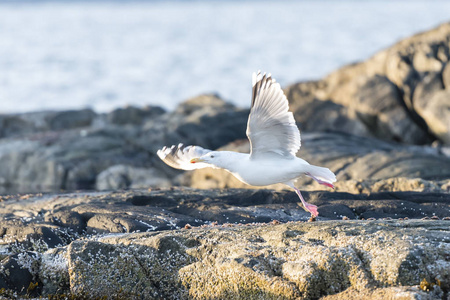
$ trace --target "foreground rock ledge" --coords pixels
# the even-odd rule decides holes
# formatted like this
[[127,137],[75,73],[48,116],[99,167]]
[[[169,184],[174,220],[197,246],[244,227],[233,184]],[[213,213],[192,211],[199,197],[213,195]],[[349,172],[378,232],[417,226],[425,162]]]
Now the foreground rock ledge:
[[[76,296],[100,297],[105,296],[113,298],[118,296],[132,299],[315,299],[328,295],[328,299],[391,299],[395,297],[399,299],[437,299],[448,296],[450,285],[450,222],[443,220],[411,220],[391,221],[346,221],[292,222],[278,225],[272,224],[215,226],[157,232],[117,234],[75,241],[65,247],[52,249],[34,257],[39,267],[36,275],[42,284],[44,293],[60,293]],[[425,278],[427,285],[418,286]]]

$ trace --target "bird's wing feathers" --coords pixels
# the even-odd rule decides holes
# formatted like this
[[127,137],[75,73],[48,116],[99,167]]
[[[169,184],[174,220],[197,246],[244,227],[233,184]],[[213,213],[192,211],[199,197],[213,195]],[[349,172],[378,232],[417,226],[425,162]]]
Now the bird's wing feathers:
[[212,151],[198,146],[184,146],[182,143],[177,146],[174,145],[169,148],[165,147],[157,151],[157,154],[161,160],[162,160],[168,165],[172,167],[177,169],[190,170],[204,168],[213,166],[209,164],[200,162],[198,163],[190,163],[191,159],[200,157]]
[[259,73],[253,73],[252,83],[253,85],[252,104],[247,126],[247,135],[251,144],[251,158],[256,158],[261,156],[277,154],[287,157],[295,156],[301,146],[300,133],[292,113],[293,112],[289,112],[289,103],[279,84],[269,75]]

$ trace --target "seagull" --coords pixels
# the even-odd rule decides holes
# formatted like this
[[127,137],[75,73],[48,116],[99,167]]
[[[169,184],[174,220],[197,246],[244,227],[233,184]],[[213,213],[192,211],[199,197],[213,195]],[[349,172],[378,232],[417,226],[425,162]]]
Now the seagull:
[[296,124],[293,114],[289,110],[289,103],[279,83],[268,74],[259,72],[252,75],[252,97],[251,108],[248,120],[246,133],[250,143],[250,154],[227,151],[214,151],[191,145],[187,146],[181,144],[163,148],[157,151],[157,155],[168,165],[174,168],[186,170],[191,170],[209,167],[225,169],[230,172],[241,181],[247,184],[255,186],[264,186],[279,183],[285,184],[294,190],[300,199],[306,211],[310,212],[313,218],[318,216],[317,206],[305,201],[299,189],[295,187],[294,182],[298,177],[305,175],[330,188],[334,188],[333,184],[336,180],[335,174],[327,168],[311,165],[306,161],[296,156],[301,146],[300,132]]

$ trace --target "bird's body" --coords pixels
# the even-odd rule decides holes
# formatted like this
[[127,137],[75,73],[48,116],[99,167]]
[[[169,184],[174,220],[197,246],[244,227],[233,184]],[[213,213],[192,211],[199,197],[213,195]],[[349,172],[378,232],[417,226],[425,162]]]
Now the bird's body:
[[294,185],[294,181],[303,174],[308,176],[320,183],[332,188],[336,178],[333,172],[326,168],[311,165],[302,159],[295,156],[300,147],[300,134],[292,113],[290,112],[287,99],[278,83],[270,75],[253,74],[253,86],[252,105],[247,127],[247,134],[251,147],[251,153],[249,154],[227,151],[211,151],[198,146],[185,146],[181,144],[169,148],[165,147],[157,152],[158,156],[169,165],[179,169],[190,170],[208,167],[221,168],[230,172],[241,181],[250,185],[259,186],[264,186],[278,183],[282,183],[294,189],[301,200],[306,210],[314,216],[318,215],[317,207],[305,201],[300,192]]
[[309,170],[310,165],[302,159],[295,157],[289,158],[287,159],[277,155],[270,157],[255,160],[251,158],[250,154],[241,153],[229,151],[221,151],[220,156],[220,160],[214,165],[228,171],[241,181],[247,184],[255,186],[264,186],[279,183],[284,183],[296,179]]

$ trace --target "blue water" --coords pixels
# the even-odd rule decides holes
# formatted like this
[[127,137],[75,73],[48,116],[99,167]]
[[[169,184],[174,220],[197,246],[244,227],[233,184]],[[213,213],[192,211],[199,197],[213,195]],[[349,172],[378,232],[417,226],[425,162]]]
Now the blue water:
[[283,86],[302,80],[318,78],[345,64],[366,59],[376,52],[411,34],[432,28],[442,22],[450,20],[450,1],[311,1],[282,1],[262,2],[258,1],[140,2],[47,2],[14,4],[0,4],[0,113],[90,107],[98,111],[107,111],[127,105],[160,105],[171,110],[179,102],[204,92],[214,92],[242,107],[250,105],[251,73],[259,69],[270,72]]

